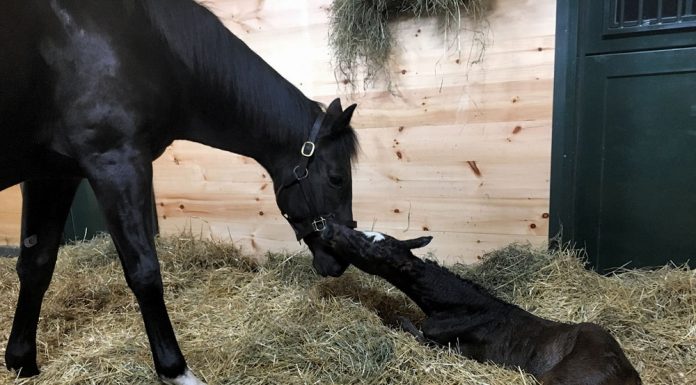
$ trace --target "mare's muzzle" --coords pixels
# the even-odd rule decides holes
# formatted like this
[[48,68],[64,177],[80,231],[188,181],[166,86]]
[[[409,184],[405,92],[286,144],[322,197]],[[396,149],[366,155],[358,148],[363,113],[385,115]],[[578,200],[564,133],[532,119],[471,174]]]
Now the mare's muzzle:
[[350,264],[335,256],[329,245],[321,239],[320,234],[326,227],[328,223],[338,223],[354,229],[358,224],[351,218],[347,220],[336,220],[334,213],[320,214],[311,190],[305,188],[309,174],[309,163],[314,157],[317,137],[324,120],[325,114],[321,113],[316,119],[310,131],[308,139],[302,146],[300,150],[301,157],[299,163],[293,168],[292,173],[287,179],[282,182],[276,191],[276,197],[280,196],[282,191],[292,186],[299,188],[305,204],[309,212],[307,218],[299,218],[291,216],[281,208],[283,215],[294,230],[297,240],[303,239],[314,256],[313,264],[316,271],[323,276],[340,276]]

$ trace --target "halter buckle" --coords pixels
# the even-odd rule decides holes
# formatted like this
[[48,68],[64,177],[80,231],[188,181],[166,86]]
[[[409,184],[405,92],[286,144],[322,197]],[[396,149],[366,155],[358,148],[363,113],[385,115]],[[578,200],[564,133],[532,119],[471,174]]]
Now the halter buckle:
[[315,148],[316,147],[314,143],[310,141],[306,141],[302,146],[301,151],[301,155],[305,157],[310,157],[314,154]]
[[296,179],[296,180],[300,181],[307,178],[309,173],[308,169],[306,167],[303,175],[299,175],[298,173],[299,165],[297,165],[293,170],[293,174],[295,175]]
[[327,222],[325,218],[321,217],[317,218],[319,219],[315,219],[312,223],[312,227],[316,232],[320,232],[324,230],[326,226]]

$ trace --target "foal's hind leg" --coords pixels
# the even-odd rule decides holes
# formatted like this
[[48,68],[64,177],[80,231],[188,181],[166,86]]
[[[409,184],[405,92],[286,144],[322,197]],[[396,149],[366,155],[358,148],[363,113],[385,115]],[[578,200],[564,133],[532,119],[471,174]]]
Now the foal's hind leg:
[[19,372],[21,377],[28,377],[39,373],[36,360],[36,333],[40,310],[44,294],[50,283],[54,268],[58,249],[66,219],[74,195],[80,179],[52,179],[50,180],[33,180],[23,183],[22,238],[21,253],[16,265],[20,281],[20,290],[12,329],[5,354],[6,366]]
[[177,385],[195,385],[203,384],[190,373],[179,347],[168,315],[163,297],[163,286],[153,238],[152,203],[152,162],[133,148],[121,148],[102,155],[98,155],[84,162],[87,175],[105,215],[105,219],[121,260],[127,282],[139,304],[154,361],[156,371],[165,382]]

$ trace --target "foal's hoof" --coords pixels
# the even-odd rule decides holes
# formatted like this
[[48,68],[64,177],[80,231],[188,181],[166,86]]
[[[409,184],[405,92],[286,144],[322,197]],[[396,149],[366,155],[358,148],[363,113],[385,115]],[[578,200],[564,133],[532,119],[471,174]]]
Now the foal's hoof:
[[175,378],[169,378],[162,376],[160,377],[163,383],[169,385],[207,385],[201,381],[187,368],[183,374]]

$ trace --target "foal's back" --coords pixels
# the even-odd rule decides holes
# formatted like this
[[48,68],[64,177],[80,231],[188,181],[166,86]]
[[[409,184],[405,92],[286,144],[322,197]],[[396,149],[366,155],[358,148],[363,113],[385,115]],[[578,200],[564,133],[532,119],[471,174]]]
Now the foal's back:
[[590,323],[575,324],[575,341],[568,354],[555,366],[539,378],[540,382],[544,385],[637,385],[642,384],[638,373],[633,367],[614,338],[605,329],[598,325]]

